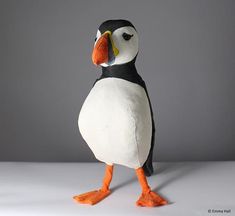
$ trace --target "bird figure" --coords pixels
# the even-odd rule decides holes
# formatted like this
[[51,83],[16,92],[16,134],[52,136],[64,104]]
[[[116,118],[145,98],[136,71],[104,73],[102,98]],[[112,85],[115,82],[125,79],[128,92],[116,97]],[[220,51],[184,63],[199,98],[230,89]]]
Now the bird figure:
[[93,63],[102,67],[102,74],[95,82],[81,109],[78,120],[79,129],[82,136],[98,160],[104,162],[106,166],[105,174],[102,187],[97,190],[74,196],[75,200],[80,203],[93,205],[104,199],[111,193],[110,186],[112,178],[114,164],[120,164],[135,169],[142,191],[141,195],[136,202],[137,206],[144,206],[148,207],[159,206],[167,204],[166,200],[158,194],[152,191],[145,176],[149,176],[153,173],[152,158],[154,143],[155,128],[151,104],[145,83],[136,70],[135,63],[138,52],[138,35],[136,30],[132,23],[126,20],[109,20],[102,23],[99,27],[96,35],[92,58]]

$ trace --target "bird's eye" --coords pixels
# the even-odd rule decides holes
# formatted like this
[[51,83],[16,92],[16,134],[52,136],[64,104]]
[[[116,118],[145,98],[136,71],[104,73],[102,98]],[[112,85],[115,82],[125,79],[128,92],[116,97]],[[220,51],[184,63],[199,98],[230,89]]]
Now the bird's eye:
[[131,35],[132,34],[123,33],[122,36],[124,39],[125,40],[127,41],[131,39],[132,36],[133,38],[133,34]]
[[97,37],[95,37],[95,43],[97,41]]

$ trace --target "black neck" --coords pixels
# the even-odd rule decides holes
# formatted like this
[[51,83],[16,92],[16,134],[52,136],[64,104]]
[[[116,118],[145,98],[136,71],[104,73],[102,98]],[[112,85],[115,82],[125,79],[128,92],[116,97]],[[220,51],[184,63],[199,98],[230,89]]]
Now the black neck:
[[118,78],[126,80],[140,85],[143,86],[143,81],[141,77],[138,73],[135,66],[135,62],[133,61],[127,63],[119,65],[115,65],[106,67],[102,67],[102,74],[99,80],[105,78],[109,78],[113,77],[114,78]]
[[133,62],[129,62],[124,64],[119,65],[115,65],[106,67],[102,67],[102,75],[104,75],[106,77],[110,77],[123,76],[124,74],[127,75],[136,74],[137,72],[135,65]]

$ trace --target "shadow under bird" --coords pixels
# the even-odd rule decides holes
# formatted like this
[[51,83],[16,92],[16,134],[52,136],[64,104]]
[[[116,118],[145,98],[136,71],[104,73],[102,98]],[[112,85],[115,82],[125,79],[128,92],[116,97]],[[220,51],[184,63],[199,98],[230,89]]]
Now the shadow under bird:
[[136,30],[132,23],[126,20],[108,20],[101,24],[97,32],[96,38],[92,55],[93,64],[102,66],[102,75],[95,82],[81,109],[78,120],[79,129],[82,136],[94,154],[96,158],[106,164],[105,174],[102,187],[97,190],[88,192],[74,197],[77,202],[84,204],[95,204],[107,197],[111,192],[109,188],[112,178],[114,164],[120,164],[135,169],[140,184],[142,189],[142,194],[136,202],[137,206],[145,206],[149,207],[165,205],[167,201],[157,193],[153,192],[147,182],[146,175],[149,176],[153,173],[152,158],[154,143],[155,128],[152,109],[145,83],[141,77],[137,72],[135,65],[136,57],[138,53],[138,35]]

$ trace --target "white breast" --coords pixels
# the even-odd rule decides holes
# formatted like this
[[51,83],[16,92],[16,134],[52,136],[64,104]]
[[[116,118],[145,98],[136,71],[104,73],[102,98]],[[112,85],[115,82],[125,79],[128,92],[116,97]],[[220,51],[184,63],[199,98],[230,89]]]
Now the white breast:
[[95,155],[97,159],[108,164],[121,164],[133,168],[137,168],[142,166],[146,160],[150,149],[152,131],[151,116],[149,104],[145,90],[140,86],[134,83],[122,79],[114,78],[106,78],[97,82],[91,90],[83,105],[79,116],[78,123],[80,131],[84,139]]

